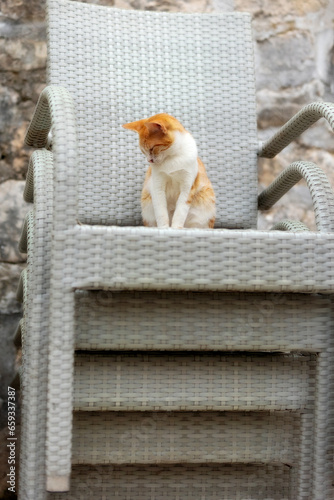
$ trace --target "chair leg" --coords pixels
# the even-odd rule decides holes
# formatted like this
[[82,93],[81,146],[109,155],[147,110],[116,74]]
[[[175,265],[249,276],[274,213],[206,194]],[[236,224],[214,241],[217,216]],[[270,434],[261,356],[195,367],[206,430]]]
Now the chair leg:
[[72,428],[72,403],[73,381],[74,341],[74,291],[61,289],[58,284],[59,289],[55,287],[51,291],[50,325],[49,352],[48,385],[47,426],[46,461],[47,491],[68,491],[70,487]]
[[333,398],[333,353],[331,348],[326,351],[319,354],[318,358],[316,384],[316,398],[315,419],[316,425],[314,435],[314,452],[313,475],[313,500],[320,500],[334,498],[334,491],[332,483],[333,457],[333,406],[332,402]]
[[297,493],[296,500],[308,500],[310,497],[310,492],[312,489],[312,469],[313,463],[312,458],[314,451],[314,412],[310,411],[309,413],[303,413],[301,416],[301,422],[300,429],[301,433],[300,452],[300,463],[299,467]]
[[64,492],[69,491],[70,487],[70,477],[69,475],[67,476],[48,476],[47,479],[47,491],[52,492]]
[[23,341],[23,351],[22,390],[23,394],[22,403],[21,446],[19,492],[19,498],[45,500],[45,454],[46,420],[47,374],[47,327],[40,319],[46,306],[46,300],[42,295],[29,302],[25,319],[28,326]]
[[46,477],[45,460],[47,397],[48,348],[49,328],[48,312],[49,308],[51,222],[47,214],[52,210],[53,172],[53,158],[51,153],[45,150],[34,151],[30,161],[27,178],[30,198],[25,200],[36,203],[26,220],[26,240],[28,259],[27,271],[28,275],[26,302],[24,308],[24,323],[25,327],[22,333],[22,392],[21,447],[19,485],[19,499],[25,499],[44,500],[46,498],[45,485]]

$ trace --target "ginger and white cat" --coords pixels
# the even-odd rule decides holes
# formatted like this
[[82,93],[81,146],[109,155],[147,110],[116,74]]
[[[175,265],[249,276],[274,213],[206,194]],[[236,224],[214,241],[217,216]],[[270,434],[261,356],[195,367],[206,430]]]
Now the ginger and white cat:
[[139,143],[141,150],[146,156],[150,165],[147,171],[142,192],[141,200],[143,223],[147,226],[156,226],[160,228],[196,228],[213,228],[215,219],[215,195],[204,165],[197,155],[197,148],[194,138],[181,124],[177,119],[165,113],[161,113],[149,118],[125,124],[124,128],[136,131],[139,135]]

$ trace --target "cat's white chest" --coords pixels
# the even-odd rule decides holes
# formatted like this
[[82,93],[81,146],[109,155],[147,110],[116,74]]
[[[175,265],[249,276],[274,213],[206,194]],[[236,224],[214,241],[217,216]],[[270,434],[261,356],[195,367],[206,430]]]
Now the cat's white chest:
[[181,170],[173,173],[167,176],[166,183],[166,195],[168,210],[171,211],[175,210],[175,206],[180,194],[184,176],[186,175],[186,172]]
[[[191,189],[198,173],[198,169],[197,150],[195,141],[189,133],[176,133],[174,143],[168,150],[168,154],[162,162],[156,163],[152,163],[151,170],[151,176],[147,186],[152,198],[155,219],[158,227],[183,227],[189,210],[189,205],[188,201]],[[148,213],[144,213],[143,218],[148,221]]]

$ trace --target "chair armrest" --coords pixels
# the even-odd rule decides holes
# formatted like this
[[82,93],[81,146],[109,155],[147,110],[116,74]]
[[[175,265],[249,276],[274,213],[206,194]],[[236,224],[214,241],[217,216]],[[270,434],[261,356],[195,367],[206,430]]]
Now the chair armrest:
[[316,224],[319,231],[324,232],[334,232],[334,194],[330,184],[323,170],[315,164],[310,162],[299,162],[293,163],[282,172],[275,181],[260,194],[258,200],[258,206],[259,210],[266,210],[270,208],[291,188],[300,180],[304,178],[310,191],[315,211]]
[[49,203],[47,209],[49,213],[52,205],[53,184],[52,180],[53,168],[53,154],[45,149],[40,149],[42,150],[34,151],[30,158],[26,178],[26,182],[23,195],[25,201],[29,203],[34,203],[36,191],[37,189],[37,200],[38,202],[37,209],[41,203],[43,199],[43,205],[42,210],[46,210],[45,203],[45,197]]
[[33,117],[26,134],[25,145],[41,148],[47,146],[49,133],[52,127],[52,147],[54,170],[53,174],[54,184],[53,200],[57,210],[53,211],[53,227],[55,232],[63,230],[74,224],[76,220],[77,176],[76,168],[77,164],[77,140],[75,111],[73,99],[66,88],[60,86],[50,85],[43,90],[38,101]]
[[299,221],[291,220],[284,220],[275,224],[271,229],[272,230],[285,231],[297,233],[304,232],[310,232],[310,230],[306,225]]
[[66,138],[68,142],[74,142],[76,133],[75,130],[75,116],[73,102],[71,95],[65,87],[50,85],[43,90],[40,96],[37,104],[30,124],[25,137],[25,144],[32,147],[39,148],[47,147],[48,141],[48,135],[52,127],[54,127],[54,133],[58,139]]
[[[68,491],[71,465],[72,378],[73,380],[73,340],[74,294],[66,279],[66,268],[64,261],[73,242],[68,236],[68,230],[77,225],[77,141],[75,112],[74,103],[67,89],[57,86],[49,86],[44,89],[40,97],[26,136],[25,144],[40,148],[46,146],[50,129],[52,129],[52,157],[53,161],[52,176],[52,205],[46,215],[51,230],[47,232],[48,240],[49,259],[45,254],[45,241],[36,234],[34,236],[35,241],[41,243],[41,248],[44,252],[41,269],[45,272],[45,266],[50,263],[46,278],[48,286],[47,347],[49,354],[45,353],[48,363],[48,388],[44,388],[48,395],[47,406],[46,451],[46,472],[47,488],[51,491]],[[34,183],[34,201],[37,194]],[[37,151],[51,154],[44,149]],[[67,318],[64,322],[63,315]]]
[[326,118],[334,132],[334,104],[331,103],[315,102],[304,107],[292,118],[275,134],[269,140],[265,141],[258,152],[258,156],[268,158],[273,158],[289,144],[317,121],[321,118]]

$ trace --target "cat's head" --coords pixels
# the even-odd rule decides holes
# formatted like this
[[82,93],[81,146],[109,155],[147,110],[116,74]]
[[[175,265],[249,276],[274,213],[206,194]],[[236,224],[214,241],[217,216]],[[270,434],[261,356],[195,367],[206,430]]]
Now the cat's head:
[[173,146],[175,139],[175,132],[181,132],[185,133],[186,131],[179,121],[173,117],[165,113],[160,113],[149,118],[129,123],[123,125],[124,128],[136,131],[139,135],[139,143],[141,151],[146,155],[147,159],[150,163],[159,164],[163,162],[169,155],[173,154]]

